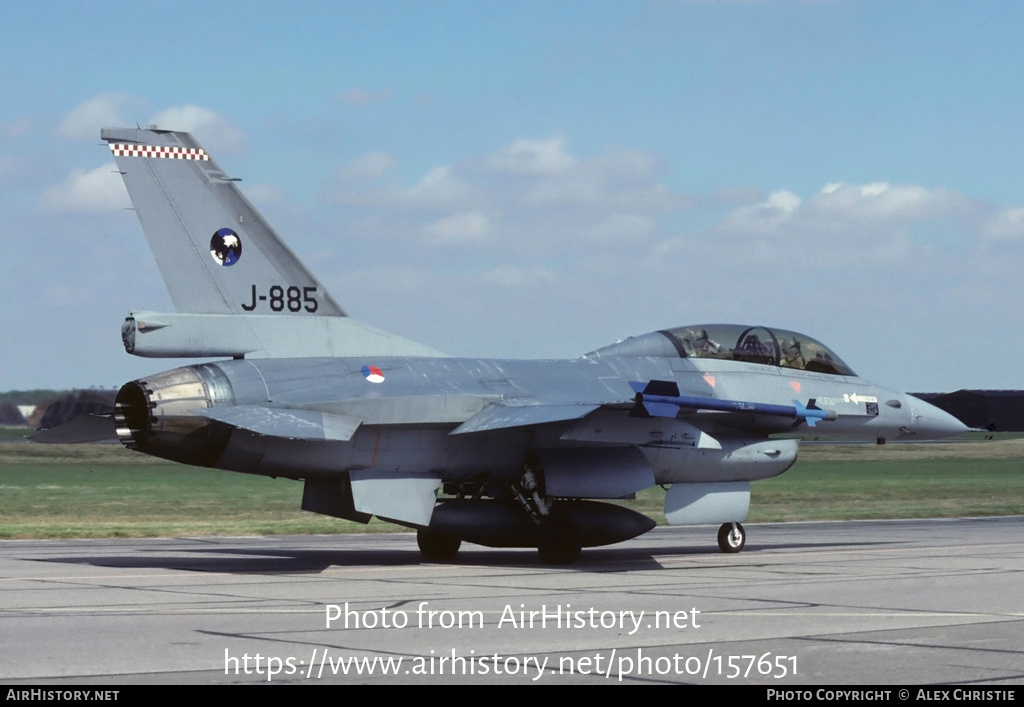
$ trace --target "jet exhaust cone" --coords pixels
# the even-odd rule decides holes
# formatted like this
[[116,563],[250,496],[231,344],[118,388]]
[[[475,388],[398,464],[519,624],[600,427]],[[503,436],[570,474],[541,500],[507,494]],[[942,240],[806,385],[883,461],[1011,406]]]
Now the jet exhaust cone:
[[116,397],[114,416],[118,438],[125,447],[155,456],[192,465],[211,466],[220,458],[227,444],[229,432],[196,413],[212,406],[210,387],[199,366],[174,369],[151,377],[130,382],[121,387]]

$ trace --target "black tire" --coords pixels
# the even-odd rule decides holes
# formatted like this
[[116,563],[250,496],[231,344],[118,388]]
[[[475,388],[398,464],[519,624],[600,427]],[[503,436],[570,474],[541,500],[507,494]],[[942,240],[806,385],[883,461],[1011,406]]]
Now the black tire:
[[564,518],[549,518],[539,527],[538,550],[542,563],[553,565],[565,565],[574,563],[580,557],[582,546],[575,524],[571,520]]
[[439,532],[428,529],[419,529],[417,533],[417,544],[425,560],[435,562],[442,562],[452,560],[457,554],[461,545],[461,539]]
[[738,523],[726,523],[721,526],[718,532],[718,544],[722,552],[729,553],[737,553],[741,551],[745,545],[746,537],[746,532],[742,525]]

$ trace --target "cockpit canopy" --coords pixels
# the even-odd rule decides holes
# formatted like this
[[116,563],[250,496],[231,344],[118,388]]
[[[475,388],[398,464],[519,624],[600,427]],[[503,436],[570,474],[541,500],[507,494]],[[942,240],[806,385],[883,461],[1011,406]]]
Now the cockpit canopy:
[[650,333],[601,348],[591,354],[599,356],[707,358],[738,361],[838,375],[855,376],[854,372],[832,351],[816,340],[796,332],[759,326],[724,324],[705,324],[679,327]]

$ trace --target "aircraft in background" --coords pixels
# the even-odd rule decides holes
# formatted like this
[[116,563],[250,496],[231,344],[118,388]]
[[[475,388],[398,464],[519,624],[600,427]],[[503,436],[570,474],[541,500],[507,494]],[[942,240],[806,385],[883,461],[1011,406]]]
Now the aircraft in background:
[[583,548],[621,542],[655,527],[652,519],[611,502],[655,485],[667,486],[664,515],[670,524],[717,524],[720,549],[733,553],[743,549],[751,482],[783,473],[796,461],[800,436],[877,440],[922,440],[951,437],[967,429],[958,420],[925,402],[862,380],[833,352],[810,336],[768,327],[715,324],[677,327],[626,339],[572,360],[500,360],[455,358],[351,319],[190,134],[154,129],[103,129],[173,302],[176,312],[132,311],[121,328],[126,351],[146,357],[223,357],[227,360],[183,367],[129,382],[118,391],[114,413],[119,438],[128,448],[181,463],[303,481],[304,510],[366,523],[373,516],[417,530],[418,545],[427,560],[452,559],[463,541],[494,547],[536,547],[546,563],[571,563]]

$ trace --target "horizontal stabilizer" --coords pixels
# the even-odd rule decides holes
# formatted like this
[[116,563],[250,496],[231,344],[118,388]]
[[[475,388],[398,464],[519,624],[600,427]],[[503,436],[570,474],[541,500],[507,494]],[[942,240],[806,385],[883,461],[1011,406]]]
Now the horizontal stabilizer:
[[126,319],[120,329],[126,352],[137,356],[152,358],[205,357],[284,358],[387,356],[439,357],[444,355],[430,348],[387,333],[348,317],[179,313],[163,313],[148,311],[134,311]]
[[117,440],[116,425],[113,414],[100,415],[88,414],[76,417],[55,427],[40,431],[28,438],[31,442],[49,444],[74,444]]
[[281,438],[322,441],[326,440],[349,441],[362,421],[350,416],[309,410],[272,408],[255,405],[241,405],[243,406],[215,407],[199,411],[198,414],[217,421],[261,435]]
[[583,417],[602,406],[594,404],[537,405],[515,406],[493,403],[467,420],[449,434],[454,435],[567,421],[575,420]]

